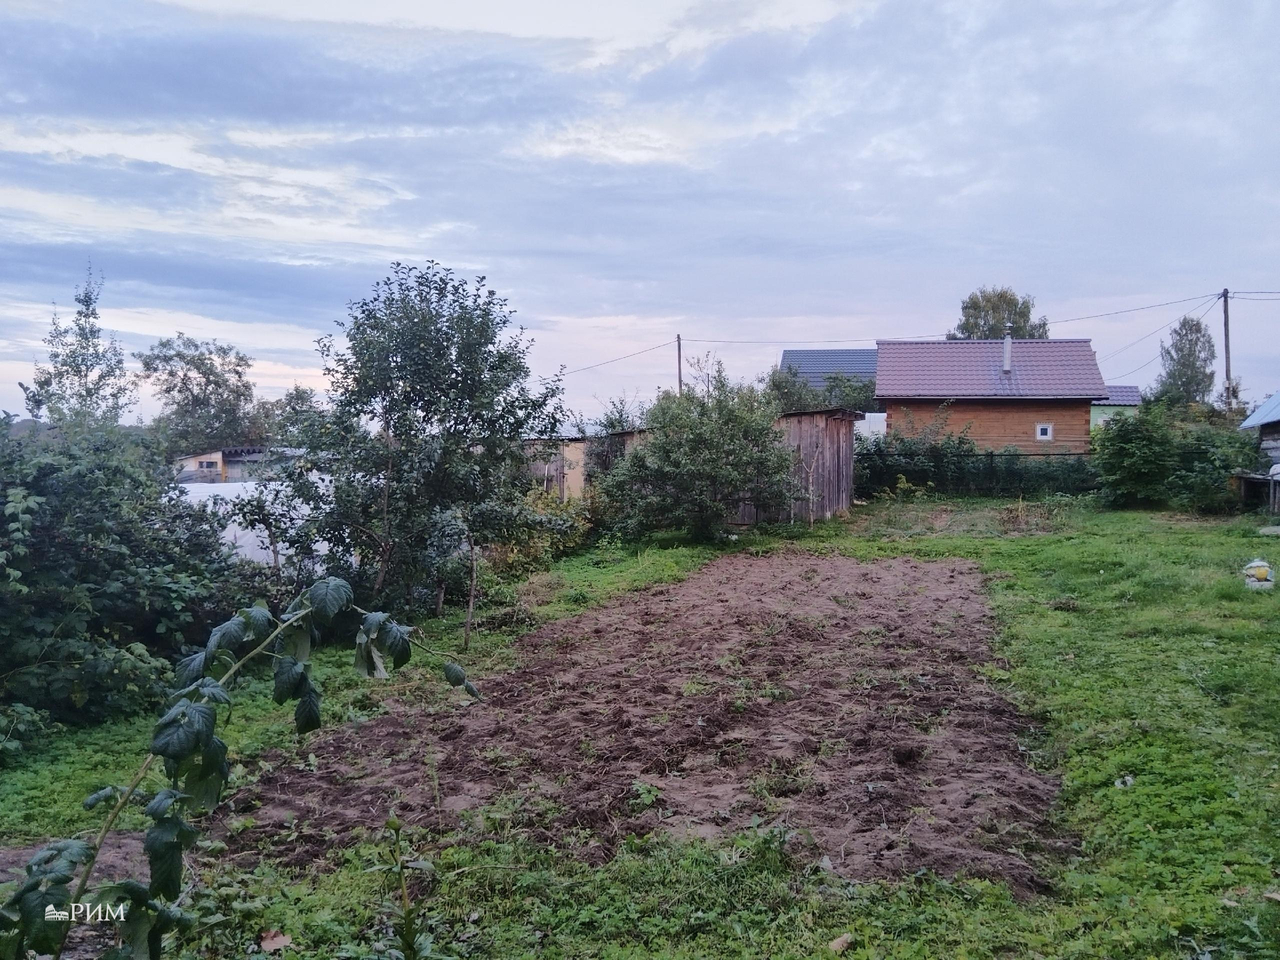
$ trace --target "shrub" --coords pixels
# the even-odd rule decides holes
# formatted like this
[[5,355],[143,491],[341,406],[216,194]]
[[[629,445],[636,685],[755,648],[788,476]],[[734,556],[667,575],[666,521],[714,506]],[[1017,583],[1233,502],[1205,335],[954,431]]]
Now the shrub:
[[509,541],[496,543],[486,551],[494,570],[501,575],[520,575],[547,568],[554,559],[583,545],[590,529],[587,503],[579,498],[561,502],[558,495],[535,488],[525,496],[524,505],[531,515],[516,527],[516,537]]
[[1148,403],[1131,416],[1114,418],[1095,433],[1095,462],[1107,502],[1114,505],[1172,506],[1189,512],[1216,513],[1229,511],[1238,503],[1229,490],[1228,480],[1233,470],[1256,466],[1257,456],[1256,440],[1231,428],[1224,429],[1202,422],[1177,422],[1166,407]]
[[730,383],[718,363],[705,377],[702,384],[687,389],[682,395],[664,393],[646,413],[644,437],[600,482],[620,530],[629,535],[657,529],[685,529],[697,539],[709,539],[721,531],[730,517],[747,501],[763,515],[778,514],[794,499],[793,453],[781,444],[781,434],[774,428],[778,407],[754,387]]
[[1085,457],[1031,456],[1011,447],[1001,451],[980,451],[966,433],[944,433],[929,427],[916,437],[894,432],[882,437],[856,437],[855,487],[860,495],[875,495],[886,492],[899,497],[905,491],[926,491],[956,495],[1017,496],[1085,492],[1096,488],[1097,476]]
[[173,654],[199,630],[217,586],[237,577],[237,566],[220,541],[221,522],[211,511],[183,500],[169,465],[153,447],[112,426],[11,434],[9,418],[0,427],[0,491],[6,519],[0,527],[0,705],[24,704],[46,710],[57,720],[83,722],[140,709],[153,703],[168,676],[167,654]]

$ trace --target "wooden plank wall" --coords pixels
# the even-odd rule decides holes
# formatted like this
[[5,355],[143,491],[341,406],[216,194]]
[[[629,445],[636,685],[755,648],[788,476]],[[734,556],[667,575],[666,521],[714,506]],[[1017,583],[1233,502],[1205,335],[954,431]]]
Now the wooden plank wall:
[[1280,463],[1280,422],[1264,423],[1260,428],[1260,439],[1262,452],[1268,456],[1273,464]]
[[[792,522],[808,522],[828,519],[849,509],[853,498],[854,416],[836,411],[819,411],[784,415],[774,424],[784,435],[784,444],[797,453],[797,463],[793,474],[803,497],[792,505],[785,517]],[[732,523],[749,526],[759,521],[783,519],[776,517],[762,517],[752,504],[743,504]]]
[[[937,401],[906,399],[885,399],[883,403],[887,414],[887,430],[910,434],[918,433],[930,425],[941,411],[945,417],[945,432],[958,433],[967,428],[969,437],[982,450],[1000,450],[1012,446],[1024,453],[1086,454],[1090,448],[1091,400],[956,400],[944,406]],[[1036,424],[1045,422],[1053,424],[1053,442],[1043,442],[1036,439]]]

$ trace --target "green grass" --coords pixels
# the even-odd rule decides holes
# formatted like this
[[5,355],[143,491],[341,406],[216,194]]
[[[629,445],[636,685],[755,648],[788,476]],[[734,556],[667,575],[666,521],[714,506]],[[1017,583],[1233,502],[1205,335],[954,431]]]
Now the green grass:
[[[1050,895],[1019,902],[1000,884],[921,877],[893,884],[848,885],[814,868],[803,848],[787,855],[770,835],[745,835],[728,844],[637,839],[601,868],[530,841],[506,812],[493,817],[486,830],[414,841],[436,864],[439,880],[425,896],[437,945],[446,955],[587,957],[830,956],[824,945],[846,931],[853,937],[844,957],[1197,957],[1280,957],[1280,904],[1263,897],[1280,886],[1280,594],[1246,591],[1237,571],[1256,555],[1280,561],[1280,541],[1257,536],[1252,520],[1195,520],[1162,514],[1100,512],[1065,501],[1019,505],[991,500],[872,504],[845,522],[799,532],[801,545],[870,560],[886,556],[971,557],[990,575],[990,597],[1002,627],[996,650],[1009,667],[989,672],[1042,728],[1027,748],[1036,765],[1060,775],[1063,789],[1052,815],[1060,828],[1078,839],[1078,852],[1060,863]],[[369,848],[357,848],[336,859],[332,873],[295,876],[267,864],[245,874],[217,864],[206,867],[208,891],[225,886],[264,903],[242,919],[244,938],[270,925],[291,934],[296,957],[363,956],[378,937],[379,893],[368,877]],[[25,762],[0,774],[0,839],[9,843],[91,829],[100,815],[78,809],[83,794],[128,775],[140,760],[150,722],[139,720],[58,736]],[[562,561],[528,588],[538,617],[565,616],[624,591],[681,578],[718,554],[718,550],[667,541],[636,548],[596,549]],[[227,737],[239,755],[293,743],[288,711],[271,705],[264,680],[239,693]],[[329,723],[378,711],[380,691],[346,670],[346,655],[326,651],[316,659]],[[474,674],[507,668],[513,661],[510,631],[480,632],[466,664]],[[440,686],[425,667],[393,679],[399,696],[436,698]],[[791,532],[745,535],[726,549],[768,551],[785,544]],[[433,645],[457,644],[458,616],[424,624]]]

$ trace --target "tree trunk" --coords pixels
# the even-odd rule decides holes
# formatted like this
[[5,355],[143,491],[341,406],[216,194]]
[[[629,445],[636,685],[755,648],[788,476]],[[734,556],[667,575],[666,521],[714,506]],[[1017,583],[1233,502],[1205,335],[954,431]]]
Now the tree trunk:
[[470,574],[470,584],[464,633],[463,652],[468,651],[472,630],[474,604],[476,595],[477,575],[477,568],[475,546],[473,538],[468,529],[467,538],[470,554],[471,569]]
[[445,598],[445,584],[442,579],[436,586],[435,617],[439,618],[443,616],[443,610]]

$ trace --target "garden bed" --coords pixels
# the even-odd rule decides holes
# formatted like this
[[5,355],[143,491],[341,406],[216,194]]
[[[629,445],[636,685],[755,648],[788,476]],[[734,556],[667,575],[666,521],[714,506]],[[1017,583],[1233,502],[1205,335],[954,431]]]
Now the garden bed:
[[1001,878],[1023,891],[1037,886],[1036,859],[1047,837],[1044,818],[1055,792],[1054,780],[1029,768],[1017,740],[1028,725],[978,670],[991,661],[992,620],[977,567],[963,560],[926,563],[905,559],[868,562],[786,551],[761,557],[725,556],[677,585],[654,588],[541,628],[520,640],[521,668],[483,681],[484,702],[430,713],[401,706],[385,717],[340,730],[312,744],[316,770],[276,769],[235,800],[234,807],[253,818],[232,840],[241,850],[275,842],[273,854],[297,865],[322,860],[329,849],[378,826],[393,808],[406,823],[450,829],[470,810],[502,803],[523,828],[593,859],[606,858],[621,839],[658,829],[713,837],[763,823],[783,826],[840,875],[856,879],[901,875],[923,869]]

